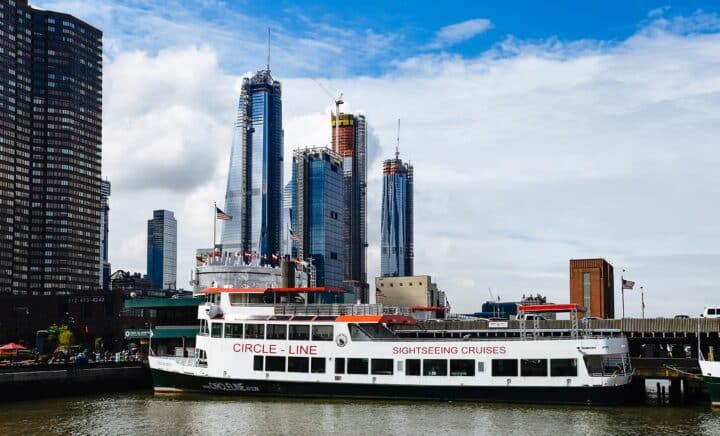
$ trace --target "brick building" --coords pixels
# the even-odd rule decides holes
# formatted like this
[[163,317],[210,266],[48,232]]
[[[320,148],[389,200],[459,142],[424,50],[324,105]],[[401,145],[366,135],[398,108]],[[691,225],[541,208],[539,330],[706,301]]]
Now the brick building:
[[612,265],[603,259],[573,259],[569,261],[570,291],[570,303],[583,305],[589,309],[586,315],[608,319],[614,319],[614,278]]

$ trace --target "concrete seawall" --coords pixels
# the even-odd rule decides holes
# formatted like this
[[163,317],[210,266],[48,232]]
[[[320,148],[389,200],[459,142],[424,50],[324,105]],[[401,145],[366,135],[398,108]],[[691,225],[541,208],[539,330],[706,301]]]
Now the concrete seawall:
[[152,387],[148,368],[144,367],[139,364],[129,365],[121,365],[105,364],[103,365],[88,365],[79,367],[74,365],[52,365],[44,367],[10,368],[1,368],[0,373],[0,401],[11,401],[21,399],[44,398],[46,397],[122,391]]

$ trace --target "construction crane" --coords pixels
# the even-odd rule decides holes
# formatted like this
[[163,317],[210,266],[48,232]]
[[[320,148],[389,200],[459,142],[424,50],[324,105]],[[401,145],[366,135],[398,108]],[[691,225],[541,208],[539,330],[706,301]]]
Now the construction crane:
[[314,79],[312,80],[329,96],[334,103],[336,107],[335,139],[336,149],[335,151],[339,151],[340,144],[339,143],[339,137],[340,109],[340,105],[344,104],[343,97],[343,92],[339,93],[338,97],[336,99],[318,80]]

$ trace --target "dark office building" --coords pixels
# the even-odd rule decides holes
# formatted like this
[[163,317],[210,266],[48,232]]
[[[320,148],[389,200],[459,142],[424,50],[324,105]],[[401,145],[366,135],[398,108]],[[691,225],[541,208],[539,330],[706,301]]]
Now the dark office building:
[[154,283],[162,289],[168,289],[172,290],[177,289],[177,222],[172,211],[164,210],[154,210],[152,219],[148,221],[147,246],[147,279]]
[[381,227],[381,276],[385,277],[404,276],[412,276],[414,272],[414,236],[413,221],[414,205],[413,198],[414,170],[412,165],[403,162],[399,157],[399,153],[396,149],[395,159],[386,159],[383,163],[383,189]]
[[292,256],[305,260],[311,259],[315,269],[315,282],[310,285],[343,288],[345,261],[344,228],[344,192],[342,158],[328,148],[296,149],[293,155],[292,176],[291,184],[294,188],[292,199],[293,220],[291,225],[294,236],[292,240]]
[[331,114],[332,149],[342,157],[343,163],[343,174],[345,194],[345,205],[344,212],[345,218],[344,243],[346,248],[345,271],[345,289],[359,296],[358,301],[365,303],[369,301],[367,277],[366,255],[367,247],[367,224],[366,220],[367,210],[367,125],[365,116],[359,115],[340,113],[339,118]]
[[100,242],[100,260],[99,269],[100,279],[99,283],[100,287],[103,291],[109,291],[111,288],[111,266],[109,260],[109,199],[111,192],[111,185],[109,181],[103,179],[100,186],[101,199]]
[[66,14],[32,9],[25,0],[0,2],[0,134],[0,274],[0,295],[47,295],[91,292],[99,289],[101,136],[102,106],[102,31]]
[[270,263],[273,255],[281,255],[281,240],[283,181],[283,141],[281,84],[271,76],[270,69],[259,71],[251,77],[243,80],[232,144],[224,211],[233,218],[223,221],[221,242],[224,250],[254,253],[254,258],[258,258],[262,264]]
[[569,261],[570,279],[570,303],[584,305],[589,311],[584,315],[610,319],[614,319],[614,278],[612,265],[603,259],[574,259]]

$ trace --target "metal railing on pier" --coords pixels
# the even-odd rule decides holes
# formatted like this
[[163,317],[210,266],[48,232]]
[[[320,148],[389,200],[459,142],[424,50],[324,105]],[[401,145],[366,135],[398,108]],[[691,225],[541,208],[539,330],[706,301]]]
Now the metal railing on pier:
[[309,304],[305,305],[299,304],[280,304],[274,306],[275,315],[325,315],[329,316],[350,315],[396,315],[400,314],[407,315],[411,313],[409,308],[405,309],[397,306],[390,306],[379,304],[366,304],[362,305],[352,304]]

